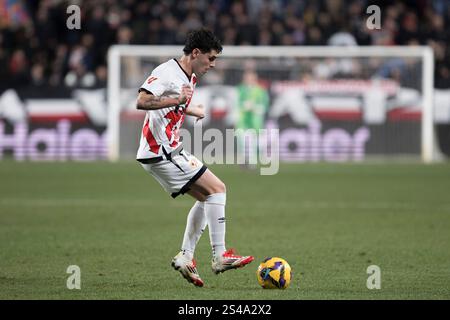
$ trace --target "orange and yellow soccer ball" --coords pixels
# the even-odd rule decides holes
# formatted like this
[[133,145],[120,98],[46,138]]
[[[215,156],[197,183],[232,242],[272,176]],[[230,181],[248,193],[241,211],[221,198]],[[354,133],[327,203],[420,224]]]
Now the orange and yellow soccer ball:
[[285,289],[289,287],[292,277],[292,273],[291,268],[287,261],[281,258],[277,257],[269,257],[264,260],[259,266],[257,270],[257,279],[259,284],[265,289]]

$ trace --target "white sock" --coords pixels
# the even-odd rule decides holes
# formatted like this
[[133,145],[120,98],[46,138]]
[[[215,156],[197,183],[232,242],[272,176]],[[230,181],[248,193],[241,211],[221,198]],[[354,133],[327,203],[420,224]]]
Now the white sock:
[[199,240],[205,228],[206,228],[207,222],[204,210],[204,202],[196,201],[194,205],[191,209],[187,217],[187,221],[181,249],[184,255],[188,260],[192,260],[198,240]]
[[225,213],[226,193],[217,193],[215,194],[209,195],[204,203],[205,213],[208,225],[211,245],[214,257],[220,257],[225,251]]

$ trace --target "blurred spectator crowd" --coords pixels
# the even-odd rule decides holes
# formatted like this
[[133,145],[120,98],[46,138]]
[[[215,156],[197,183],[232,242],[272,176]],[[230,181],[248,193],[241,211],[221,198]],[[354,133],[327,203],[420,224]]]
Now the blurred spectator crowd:
[[[296,1],[280,0],[152,0],[148,1],[130,0],[87,0],[81,1],[39,0],[0,0],[0,89],[30,85],[36,86],[105,87],[107,74],[106,62],[108,47],[113,44],[158,44],[162,45],[183,44],[187,30],[204,26],[214,31],[225,45],[378,45],[386,46],[399,45],[431,45],[435,54],[435,88],[450,88],[450,31],[450,0],[382,1],[358,0],[349,1],[339,0],[300,0]],[[69,30],[66,26],[66,21],[70,14],[65,11],[70,4],[77,4],[81,9],[81,30]],[[381,29],[370,30],[365,23],[369,15],[366,10],[372,3],[381,7]]]

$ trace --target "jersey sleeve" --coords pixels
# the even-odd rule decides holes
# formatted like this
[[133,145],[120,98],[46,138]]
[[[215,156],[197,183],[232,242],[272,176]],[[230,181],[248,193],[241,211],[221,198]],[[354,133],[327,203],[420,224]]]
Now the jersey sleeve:
[[139,89],[139,92],[143,90],[147,91],[155,96],[161,96],[166,90],[166,85],[165,80],[163,76],[157,72],[153,72],[144,82]]

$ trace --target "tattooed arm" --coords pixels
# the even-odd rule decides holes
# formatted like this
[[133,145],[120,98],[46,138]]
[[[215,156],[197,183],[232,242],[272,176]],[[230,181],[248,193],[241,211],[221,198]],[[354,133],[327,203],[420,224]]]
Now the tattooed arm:
[[163,97],[159,97],[155,96],[147,91],[143,90],[139,92],[137,101],[136,108],[140,110],[153,110],[165,108],[175,106],[186,103],[186,101],[192,96],[193,90],[188,86],[183,86],[181,93],[177,98]]

